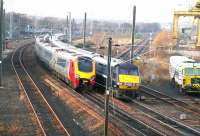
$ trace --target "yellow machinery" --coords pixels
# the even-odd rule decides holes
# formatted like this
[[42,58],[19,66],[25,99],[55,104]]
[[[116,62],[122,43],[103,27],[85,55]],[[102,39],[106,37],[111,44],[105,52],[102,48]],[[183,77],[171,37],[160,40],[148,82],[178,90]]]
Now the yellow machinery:
[[197,42],[196,46],[200,47],[200,0],[197,0],[196,5],[191,9],[187,11],[175,11],[174,13],[173,28],[173,38],[176,39],[178,38],[178,32],[179,28],[178,25],[179,17],[183,16],[184,17],[194,17],[194,19],[198,19],[198,25],[197,38]]
[[184,56],[171,56],[170,58],[169,73],[172,85],[174,86],[178,86],[180,90],[180,91],[191,92],[200,92],[200,63],[199,63],[192,59],[188,58]]

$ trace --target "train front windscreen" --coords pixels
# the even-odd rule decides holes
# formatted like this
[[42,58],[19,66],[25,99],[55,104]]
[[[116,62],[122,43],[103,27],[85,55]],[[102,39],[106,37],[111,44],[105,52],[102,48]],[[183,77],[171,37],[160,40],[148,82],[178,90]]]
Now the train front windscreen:
[[78,59],[78,69],[82,72],[92,72],[93,70],[93,64],[91,59],[87,57],[81,57],[79,58]]
[[139,75],[138,68],[128,67],[119,67],[119,74],[128,75]]
[[184,71],[184,75],[187,76],[200,76],[200,68],[185,68]]

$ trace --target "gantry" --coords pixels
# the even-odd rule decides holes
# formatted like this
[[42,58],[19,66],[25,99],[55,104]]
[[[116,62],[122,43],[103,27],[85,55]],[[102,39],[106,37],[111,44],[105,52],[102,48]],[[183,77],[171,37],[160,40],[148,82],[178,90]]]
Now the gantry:
[[178,22],[179,24],[179,17],[183,16],[184,17],[193,17],[193,18],[198,20],[197,29],[198,29],[197,32],[197,41],[196,46],[199,46],[200,48],[200,0],[197,0],[197,1],[194,7],[193,7],[187,11],[174,11],[174,15],[173,26],[173,35],[174,39],[176,39],[177,41],[179,29]]

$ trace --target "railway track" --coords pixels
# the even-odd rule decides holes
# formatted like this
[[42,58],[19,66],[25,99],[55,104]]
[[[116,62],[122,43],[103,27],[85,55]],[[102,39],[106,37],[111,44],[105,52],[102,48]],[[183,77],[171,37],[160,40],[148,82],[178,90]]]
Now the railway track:
[[[136,101],[138,100],[130,99],[132,103],[127,103],[127,104],[117,99],[113,98],[112,98],[110,102],[110,106],[111,105],[115,104],[114,105],[122,110],[128,114],[132,114],[135,110],[139,110],[139,112],[141,112],[147,116],[151,116],[150,117],[155,119],[159,121],[164,123],[165,124],[170,128],[175,129],[175,131],[179,131],[180,132],[184,135],[191,136],[195,136],[200,135],[200,132],[197,130],[176,120],[165,115],[157,111],[150,108],[144,104],[141,104],[143,103]],[[98,97],[101,97],[102,100],[103,98],[103,96],[98,94]],[[96,98],[98,99],[100,98]]]
[[[135,48],[134,53],[134,57],[133,55],[134,58],[138,56],[138,55],[143,53],[143,51],[144,53],[146,49],[147,51],[149,40],[149,38],[145,38],[144,40],[136,44],[137,47]],[[121,55],[116,56],[116,58],[124,60],[126,60],[130,58],[129,55],[130,55],[129,52],[131,51],[131,47],[129,48],[120,54]]]
[[[145,118],[144,114],[136,113],[135,113],[133,117],[133,111],[126,112],[128,111],[124,110],[117,106],[113,106],[111,101],[109,104],[110,114],[110,116],[113,118],[117,118],[121,120],[123,120],[125,125],[129,126],[129,128],[133,128],[140,131],[143,135],[158,135],[162,136],[167,135],[185,135],[182,132],[176,129],[175,129],[168,125],[157,120],[157,126],[158,128],[152,127],[151,122],[152,124],[156,124],[156,123],[155,119],[154,119],[148,115]],[[103,109],[104,107],[104,97],[99,95],[91,94],[86,96],[88,97],[87,98],[94,102],[100,107]],[[161,128],[159,131],[159,126]]]
[[22,56],[24,48],[26,48],[26,46],[22,46],[22,47],[17,48],[14,52],[12,56],[11,62],[14,70],[16,74],[18,81],[19,82],[21,87],[24,92],[27,99],[30,107],[33,113],[37,123],[41,131],[42,135],[47,136],[54,136],[61,135],[68,136],[70,135],[63,125],[61,121],[56,114],[43,95],[40,90],[32,79],[30,75],[29,75],[22,62]]
[[155,97],[155,98],[163,101],[167,103],[183,109],[185,111],[190,112],[199,117],[200,119],[200,109],[199,107],[195,107],[192,105],[185,102],[169,96],[165,94],[151,88],[147,87],[143,85],[142,85],[140,89],[141,91],[142,92],[151,96]]
[[[62,81],[55,81],[58,79],[54,79],[48,78],[47,82],[51,82],[50,84],[48,83],[53,89],[54,91],[59,90],[63,90],[68,94],[77,99],[81,105],[83,104],[84,109],[85,109],[89,108],[88,111],[89,112],[89,109],[93,110],[97,112],[98,113],[100,118],[104,117],[104,109],[101,107],[100,107],[94,102],[95,100],[88,99],[85,95],[79,93],[68,86],[67,89],[65,85],[63,85]],[[119,136],[123,135],[140,136],[144,136],[144,134],[138,130],[134,128],[123,122],[122,121],[121,119],[111,117],[110,120],[109,129],[115,133],[115,135],[119,135]],[[85,104],[86,103],[88,104]],[[101,116],[103,117],[100,117]]]
[[[136,100],[131,99],[131,103],[125,104],[125,103],[118,100],[119,99],[112,98],[110,102],[110,106],[114,104],[113,103],[116,105],[114,106],[119,108],[128,114],[131,114],[135,111],[133,110],[140,110],[138,111],[143,113],[141,114],[143,114],[152,118],[153,118],[164,124],[173,130],[182,133],[183,135],[190,136],[195,136],[200,135],[200,132],[182,123],[175,120],[174,119],[164,115],[162,113],[155,111],[141,103]],[[99,95],[98,97],[104,97]],[[128,115],[130,116],[132,115]]]
[[147,114],[170,126],[182,132],[186,135],[189,136],[193,136],[200,135],[200,132],[196,130],[191,127],[184,124],[175,120],[175,119],[169,117],[157,111],[153,110],[150,108],[139,102],[135,100],[131,100],[132,102],[132,103],[128,105],[131,107],[136,108],[140,110],[146,114]]

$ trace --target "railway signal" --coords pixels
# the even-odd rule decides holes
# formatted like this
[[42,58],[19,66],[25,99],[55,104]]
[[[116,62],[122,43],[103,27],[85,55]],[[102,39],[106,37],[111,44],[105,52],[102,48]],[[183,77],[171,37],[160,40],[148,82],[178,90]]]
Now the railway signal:
[[108,118],[109,114],[108,116],[109,111],[108,106],[109,108],[109,98],[111,86],[111,61],[112,45],[112,38],[109,38],[108,41],[108,51],[107,66],[107,76],[106,85],[106,89],[105,104],[105,117],[104,132],[104,136],[107,136],[108,134]]

